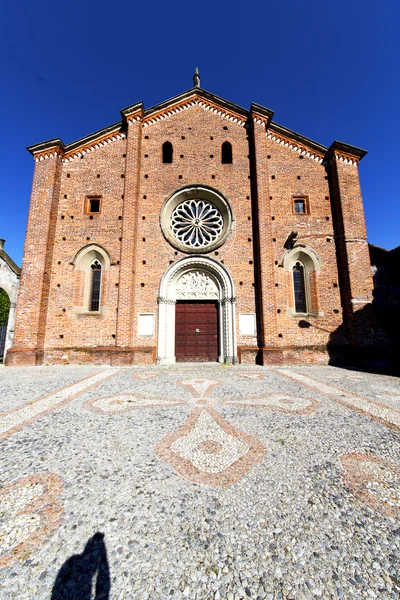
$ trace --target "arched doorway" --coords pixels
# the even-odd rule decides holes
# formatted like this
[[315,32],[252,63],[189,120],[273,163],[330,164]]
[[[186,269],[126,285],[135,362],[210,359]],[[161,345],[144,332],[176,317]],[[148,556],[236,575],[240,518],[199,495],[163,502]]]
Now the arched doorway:
[[235,307],[236,301],[232,279],[228,271],[219,263],[207,257],[191,256],[180,260],[169,267],[164,274],[160,284],[158,322],[158,342],[157,363],[162,364],[172,364],[177,360],[183,362],[201,362],[213,360],[223,363],[236,363],[237,359],[235,322],[236,324]]
[[7,333],[9,318],[11,304],[9,296],[6,291],[2,288],[0,288],[0,360],[2,361],[5,355],[7,338]]

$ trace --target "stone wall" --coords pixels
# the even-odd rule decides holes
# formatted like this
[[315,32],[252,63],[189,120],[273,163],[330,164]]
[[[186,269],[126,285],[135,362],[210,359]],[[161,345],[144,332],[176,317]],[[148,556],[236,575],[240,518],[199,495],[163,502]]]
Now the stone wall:
[[3,250],[4,240],[0,240],[0,287],[8,294],[10,301],[10,309],[7,327],[4,357],[13,343],[14,335],[15,316],[16,306],[19,284],[19,274],[14,271],[8,263],[8,257]]

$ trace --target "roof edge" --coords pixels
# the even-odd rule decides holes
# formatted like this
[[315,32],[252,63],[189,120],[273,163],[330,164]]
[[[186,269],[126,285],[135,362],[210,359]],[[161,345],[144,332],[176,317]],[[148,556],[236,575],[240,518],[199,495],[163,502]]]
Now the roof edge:
[[321,144],[303,135],[298,133],[275,122],[271,121],[269,128],[271,130],[291,138],[298,142],[303,144],[324,155],[328,151],[328,147]]
[[272,121],[272,118],[274,114],[274,111],[256,103],[252,103],[250,107],[250,112],[252,113],[254,112],[268,119],[268,121]]
[[13,272],[19,277],[21,274],[21,268],[16,265],[16,264],[11,258],[4,250],[0,250],[0,258],[4,258],[3,259]]
[[122,117],[126,119],[127,117],[136,112],[140,112],[143,116],[144,110],[144,106],[142,101],[141,101],[120,110],[120,113]]
[[336,152],[342,153],[358,159],[361,160],[368,152],[368,151],[341,141],[335,140],[328,149],[327,153],[327,157],[330,157]]
[[212,102],[219,104],[228,110],[235,112],[246,118],[249,116],[249,111],[238,105],[224,99],[201,88],[194,87],[188,90],[163,102],[148,108],[144,112],[145,118],[153,113],[164,109],[173,104],[184,100],[192,96],[200,96]]
[[119,121],[111,125],[96,131],[84,137],[72,142],[68,144],[64,147],[65,152],[70,151],[80,146],[90,142],[111,132],[118,129],[121,129],[123,125],[123,121]]
[[64,144],[60,138],[55,138],[36,144],[27,147],[27,150],[33,155],[38,152],[55,148],[61,149],[62,151],[66,150]]

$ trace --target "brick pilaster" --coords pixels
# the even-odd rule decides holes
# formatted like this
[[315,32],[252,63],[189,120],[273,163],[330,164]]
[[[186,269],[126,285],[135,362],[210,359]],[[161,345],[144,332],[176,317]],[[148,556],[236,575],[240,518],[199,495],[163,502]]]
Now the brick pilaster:
[[132,347],[135,287],[135,259],[137,248],[137,228],[140,180],[140,159],[142,127],[141,121],[134,118],[128,122],[124,199],[120,268],[116,343],[116,347]]
[[51,274],[51,265],[53,253],[55,229],[58,208],[62,162],[59,153],[55,152],[50,157],[38,159],[35,166],[27,229],[24,250],[21,279],[17,306],[14,345],[8,354],[7,364],[38,364],[42,362],[44,337],[46,328],[46,320]]
[[373,283],[367,239],[363,205],[357,164],[359,159],[363,157],[365,152],[355,148],[345,147],[345,154],[340,143],[334,142],[329,150],[327,157],[327,164],[331,193],[339,273],[339,277],[344,318],[348,333],[349,341],[358,345],[364,345],[369,342],[366,337],[369,315],[368,308],[372,301]]
[[253,216],[255,231],[255,271],[256,289],[259,318],[258,323],[258,342],[260,347],[275,347],[277,343],[277,324],[274,276],[274,256],[272,244],[270,193],[269,192],[269,175],[267,155],[268,154],[266,132],[266,118],[258,119],[256,114],[252,112],[252,173]]

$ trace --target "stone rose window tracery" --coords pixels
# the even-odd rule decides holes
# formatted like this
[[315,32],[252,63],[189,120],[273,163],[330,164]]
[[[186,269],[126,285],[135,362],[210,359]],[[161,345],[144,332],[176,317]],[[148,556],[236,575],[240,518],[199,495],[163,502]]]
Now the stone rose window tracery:
[[224,244],[232,231],[234,223],[234,218],[229,201],[217,190],[201,185],[195,185],[179,189],[166,199],[160,213],[160,226],[165,239],[175,248],[186,253],[209,253]]
[[223,230],[223,218],[218,208],[210,202],[200,199],[192,199],[183,202],[176,207],[172,213],[171,218],[171,228],[172,232],[179,242],[192,248],[204,248],[217,241]]

